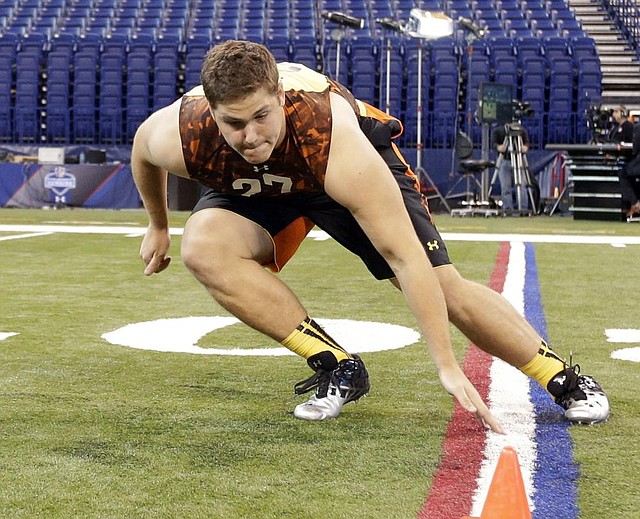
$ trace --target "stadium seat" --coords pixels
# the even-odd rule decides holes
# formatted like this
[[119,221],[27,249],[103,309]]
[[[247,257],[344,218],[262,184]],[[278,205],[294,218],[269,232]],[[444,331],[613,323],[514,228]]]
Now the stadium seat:
[[72,55],[66,49],[50,51],[47,56],[46,111],[46,141],[52,143],[68,143],[70,136],[70,94]]
[[7,53],[0,52],[0,142],[11,142],[13,138],[13,73],[15,62],[15,55]]
[[317,70],[319,47],[316,38],[312,36],[297,36],[292,39],[292,61],[303,64],[312,69]]
[[517,92],[519,80],[517,59],[514,57],[503,57],[498,59],[494,63],[494,76],[493,81],[501,83],[507,83],[511,84],[513,88],[513,92]]
[[152,97],[151,92],[151,82],[152,60],[151,49],[144,46],[139,46],[128,52],[126,68],[127,72],[125,106],[126,104],[125,127],[125,140],[131,142],[139,125],[149,116],[151,109],[150,101]]
[[157,110],[172,103],[178,97],[178,72],[179,70],[177,53],[169,50],[159,50],[154,57],[153,100],[152,98],[153,111]]
[[38,141],[40,126],[40,85],[41,55],[34,52],[18,52],[16,59],[15,108],[15,124],[14,128],[16,141],[20,143],[33,143]]
[[351,87],[354,94],[357,98],[374,105],[378,102],[379,86],[378,70],[379,64],[379,50],[377,42],[373,39],[369,37],[353,39],[350,43],[348,52],[349,56],[349,65],[352,75]]
[[284,36],[274,36],[265,40],[265,45],[267,46],[274,56],[277,62],[287,62],[291,61],[291,52],[290,45],[288,37]]

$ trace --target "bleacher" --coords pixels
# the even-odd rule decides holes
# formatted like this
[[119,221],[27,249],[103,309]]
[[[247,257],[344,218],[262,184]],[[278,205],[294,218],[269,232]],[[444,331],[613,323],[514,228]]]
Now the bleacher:
[[[522,120],[537,147],[549,142],[585,142],[589,139],[585,118],[587,108],[600,101],[601,87],[600,65],[593,40],[586,35],[564,0],[400,0],[378,1],[354,0],[0,0],[0,142],[18,144],[78,144],[129,145],[141,120],[199,82],[200,61],[209,47],[231,37],[266,43],[278,60],[297,61],[333,76],[337,70],[337,51],[340,46],[340,79],[359,97],[385,109],[388,95],[390,112],[406,121],[405,147],[416,143],[417,106],[423,106],[423,137],[425,147],[448,147],[452,143],[454,122],[457,116],[470,134],[479,131],[473,117],[477,104],[478,83],[485,81],[511,82],[520,100],[530,103],[536,113]],[[422,100],[417,100],[417,40],[384,30],[375,20],[386,16],[405,22],[412,7],[443,11],[455,20],[464,15],[489,31],[486,37],[469,45],[461,29],[452,37],[424,43],[422,66]],[[364,30],[347,29],[338,46],[334,25],[321,17],[323,11],[338,11],[365,19]],[[391,74],[387,93],[386,66],[388,43]]]

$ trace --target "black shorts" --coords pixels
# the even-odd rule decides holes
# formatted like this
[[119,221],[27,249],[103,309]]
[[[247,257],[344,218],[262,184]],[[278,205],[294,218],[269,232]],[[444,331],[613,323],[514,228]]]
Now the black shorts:
[[[265,229],[271,236],[275,245],[275,260],[269,267],[276,271],[280,270],[295,251],[314,224],[362,260],[376,279],[387,279],[395,277],[392,270],[373,245],[350,212],[323,192],[292,194],[280,197],[247,197],[222,194],[209,189],[203,195],[194,208],[194,212],[208,208],[222,208],[243,216]],[[404,161],[397,148],[391,144],[391,133],[386,125],[372,118],[364,118],[360,126],[388,165],[400,188],[404,202],[418,236],[425,249],[431,264],[435,267],[451,263],[446,247],[433,222],[424,196],[420,193],[416,177]]]

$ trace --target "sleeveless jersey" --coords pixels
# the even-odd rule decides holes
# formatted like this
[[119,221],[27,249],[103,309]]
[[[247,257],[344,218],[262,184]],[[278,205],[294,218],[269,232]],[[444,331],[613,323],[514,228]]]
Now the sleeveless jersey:
[[185,94],[182,99],[179,116],[179,127],[185,164],[190,177],[220,193],[250,196],[278,196],[288,193],[322,191],[330,146],[332,119],[329,93],[334,92],[345,98],[353,108],[356,115],[365,115],[366,109],[346,88],[323,75],[299,64],[279,63],[278,67],[285,94],[286,135],[282,144],[275,148],[269,160],[262,164],[249,164],[227,144],[212,117],[201,86]]

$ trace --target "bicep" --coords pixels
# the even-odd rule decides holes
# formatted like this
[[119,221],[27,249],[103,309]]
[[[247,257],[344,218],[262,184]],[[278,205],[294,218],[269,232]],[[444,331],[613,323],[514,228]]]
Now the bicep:
[[179,101],[178,101],[154,113],[139,126],[134,139],[132,151],[132,165],[154,167],[168,171],[176,175],[188,177],[184,161],[178,123]]
[[334,119],[330,154],[325,183],[327,194],[350,211],[378,250],[388,259],[402,255],[404,251],[411,250],[410,243],[419,244],[408,214],[398,185],[390,169],[361,130],[353,113],[342,109],[341,103],[337,102],[337,109],[333,109]]

